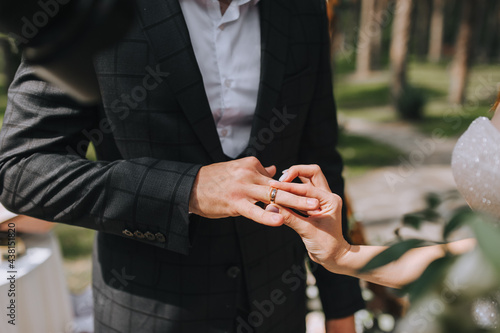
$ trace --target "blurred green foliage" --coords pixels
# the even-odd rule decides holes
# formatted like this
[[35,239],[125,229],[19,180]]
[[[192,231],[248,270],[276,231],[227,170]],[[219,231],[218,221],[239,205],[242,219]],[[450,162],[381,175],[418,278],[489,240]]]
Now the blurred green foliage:
[[77,259],[83,257],[87,257],[91,255],[95,232],[95,231],[88,229],[72,226],[63,224],[59,224],[53,229],[60,243],[61,248],[63,255],[64,259]]
[[349,134],[344,131],[341,131],[339,137],[339,151],[343,158],[346,169],[346,177],[353,177],[358,176],[372,169],[389,165],[397,165],[399,161],[398,157],[403,154],[401,151],[393,147],[377,142],[365,137]]
[[[449,85],[449,72],[446,64],[429,64],[414,61],[410,63],[408,76],[411,85],[419,89],[427,101],[423,113],[423,120],[413,122],[418,129],[427,134],[432,134],[437,128],[445,137],[455,137],[461,135],[467,128],[473,120],[480,116],[491,117],[490,109],[496,97],[497,91],[496,87],[500,79],[500,67],[493,65],[477,65],[472,68],[469,80],[467,103],[463,106],[453,106],[448,103],[447,97]],[[389,74],[387,70],[375,72],[371,78],[361,81],[357,80],[354,75],[354,64],[341,58],[336,62],[337,68],[334,90],[339,113],[348,117],[354,117],[366,119],[372,121],[389,122],[398,120],[390,105]]]

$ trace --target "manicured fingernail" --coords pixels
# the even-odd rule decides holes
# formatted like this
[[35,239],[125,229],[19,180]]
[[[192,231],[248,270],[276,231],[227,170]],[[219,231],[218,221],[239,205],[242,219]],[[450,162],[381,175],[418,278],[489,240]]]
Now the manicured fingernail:
[[283,175],[279,178],[279,182],[281,182],[285,180],[287,178],[288,174],[287,173],[283,173]]
[[266,207],[266,211],[274,213],[279,213],[279,209],[275,206],[271,205],[269,205]]
[[310,207],[316,207],[318,205],[318,201],[317,199],[313,199],[309,198],[308,200],[307,198],[307,205]]
[[273,215],[272,220],[273,218],[273,221],[277,223],[281,221],[281,219],[280,215]]
[[289,170],[290,169],[286,169],[282,171],[283,174],[287,173]]
[[316,215],[321,213],[321,210],[313,210],[315,211],[311,211],[310,214],[311,215]]

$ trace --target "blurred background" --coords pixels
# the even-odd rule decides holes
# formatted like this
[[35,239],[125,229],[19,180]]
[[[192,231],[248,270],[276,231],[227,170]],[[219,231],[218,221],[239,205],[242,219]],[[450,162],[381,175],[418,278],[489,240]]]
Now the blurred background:
[[[495,0],[327,0],[330,23],[333,77],[341,131],[339,148],[346,164],[347,191],[355,240],[372,244],[384,244],[411,237],[418,237],[437,241],[441,240],[444,223],[459,208],[466,205],[457,193],[450,167],[451,153],[457,139],[478,116],[491,116],[489,111],[500,88],[500,1]],[[59,224],[54,230],[61,245],[68,287],[74,295],[85,295],[90,285],[93,231]],[[392,291],[378,289],[365,285],[365,297],[370,303],[367,311],[357,314],[358,332],[393,332],[395,321],[405,313],[408,307],[407,300],[399,297]],[[7,89],[21,59],[14,43],[5,36],[0,35],[0,121],[2,120],[7,101]],[[308,333],[322,332],[322,320],[317,299],[317,290],[312,286],[307,290],[311,300],[311,312],[308,318]],[[483,327],[482,333],[499,326],[497,317],[496,325]],[[92,147],[89,147],[88,159],[95,159]],[[454,237],[459,238],[464,236],[459,233]]]

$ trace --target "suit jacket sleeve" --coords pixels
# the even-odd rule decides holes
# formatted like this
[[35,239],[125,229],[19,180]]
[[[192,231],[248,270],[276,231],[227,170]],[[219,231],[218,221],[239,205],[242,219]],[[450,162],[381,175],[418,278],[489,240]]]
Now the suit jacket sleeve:
[[81,107],[56,87],[37,78],[29,66],[23,63],[9,91],[9,100],[0,139],[0,200],[5,207],[13,212],[51,221],[74,225],[131,238],[187,255],[190,247],[188,206],[191,189],[200,166],[196,165],[148,158],[142,158],[109,162],[93,162],[87,160],[76,151],[85,151],[89,142],[87,133],[98,128],[99,108]]
[[[306,164],[318,164],[322,169],[333,192],[344,198],[344,182],[342,176],[343,165],[342,160],[336,149],[337,143],[338,126],[336,112],[336,107],[333,97],[332,77],[330,61],[330,47],[326,11],[323,5],[323,19],[321,54],[320,64],[318,69],[316,89],[314,99],[306,123],[300,150],[300,162]],[[358,279],[346,276],[334,274],[328,271],[319,265],[314,271],[322,302],[324,312],[327,319],[343,318],[351,315],[358,310],[364,307],[364,302],[362,298]],[[347,234],[348,228],[345,208],[343,214],[343,226],[344,236],[349,239]],[[318,0],[324,4],[324,0]]]

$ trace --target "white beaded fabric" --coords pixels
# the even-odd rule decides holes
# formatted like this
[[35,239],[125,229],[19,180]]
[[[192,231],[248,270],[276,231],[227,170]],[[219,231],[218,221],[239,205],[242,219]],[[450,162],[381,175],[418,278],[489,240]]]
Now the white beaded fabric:
[[468,129],[460,138],[457,143],[453,152],[452,163],[452,167],[453,173],[458,189],[464,197],[472,209],[484,212],[500,219],[500,131],[494,127],[488,118],[484,117],[480,117],[472,122]]

